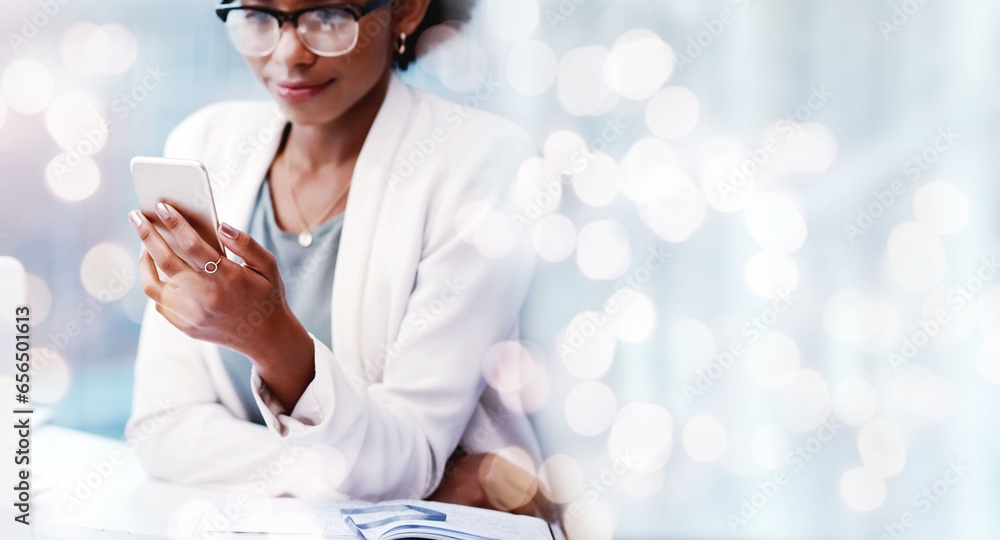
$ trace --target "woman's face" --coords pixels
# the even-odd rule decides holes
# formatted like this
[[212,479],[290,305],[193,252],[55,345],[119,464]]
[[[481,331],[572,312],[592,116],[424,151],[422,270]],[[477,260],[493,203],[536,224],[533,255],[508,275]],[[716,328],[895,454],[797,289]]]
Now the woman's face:
[[[267,57],[244,57],[252,71],[282,108],[288,118],[295,124],[318,124],[327,123],[340,117],[373,91],[380,78],[390,69],[395,42],[399,32],[412,32],[403,9],[394,8],[391,2],[360,18],[358,43],[350,53],[334,57],[319,56],[304,46],[290,23],[283,24],[277,48]],[[244,0],[243,5],[265,7],[289,12],[307,7],[340,4],[364,5],[365,0]],[[291,90],[296,87],[319,86],[320,88]]]

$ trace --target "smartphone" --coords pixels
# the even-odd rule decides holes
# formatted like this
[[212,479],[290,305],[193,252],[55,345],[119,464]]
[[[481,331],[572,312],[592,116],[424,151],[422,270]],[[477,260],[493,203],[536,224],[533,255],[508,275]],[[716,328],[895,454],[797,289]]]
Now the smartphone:
[[205,241],[221,256],[225,256],[225,251],[218,234],[218,219],[211,188],[210,179],[206,168],[199,160],[138,156],[131,159],[130,168],[141,211],[154,226],[174,252],[196,270],[201,269],[207,261],[192,261],[183,253],[173,236],[162,222],[155,210],[155,205],[162,200],[176,209]]

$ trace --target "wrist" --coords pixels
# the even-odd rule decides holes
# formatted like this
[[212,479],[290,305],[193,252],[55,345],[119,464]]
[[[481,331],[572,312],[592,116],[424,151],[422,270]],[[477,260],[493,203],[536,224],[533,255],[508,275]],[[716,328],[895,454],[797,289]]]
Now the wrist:
[[252,358],[262,380],[267,386],[272,394],[284,407],[288,411],[292,410],[305,390],[313,380],[315,373],[314,345],[313,339],[299,321],[292,315],[282,324],[275,324],[273,336],[265,341],[266,345]]

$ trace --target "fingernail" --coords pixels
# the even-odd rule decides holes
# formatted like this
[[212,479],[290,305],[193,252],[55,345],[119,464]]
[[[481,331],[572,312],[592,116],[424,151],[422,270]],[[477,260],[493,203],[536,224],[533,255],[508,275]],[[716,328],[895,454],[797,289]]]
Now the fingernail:
[[227,223],[222,222],[220,226],[220,230],[222,234],[228,238],[234,239],[238,236],[238,231]]
[[160,218],[165,221],[170,217],[170,213],[166,206],[163,202],[159,202],[155,205],[155,209]]
[[140,217],[138,211],[132,210],[134,211],[129,212],[128,216],[130,223],[136,231],[140,227],[142,222]]

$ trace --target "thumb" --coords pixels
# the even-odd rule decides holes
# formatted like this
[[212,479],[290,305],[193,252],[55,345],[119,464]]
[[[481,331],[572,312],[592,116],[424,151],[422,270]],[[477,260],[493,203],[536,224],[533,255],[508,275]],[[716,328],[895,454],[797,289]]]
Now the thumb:
[[220,238],[224,246],[240,257],[248,267],[259,272],[270,280],[276,278],[278,274],[276,259],[273,254],[262,246],[248,234],[238,230],[227,223],[222,222],[219,227]]

